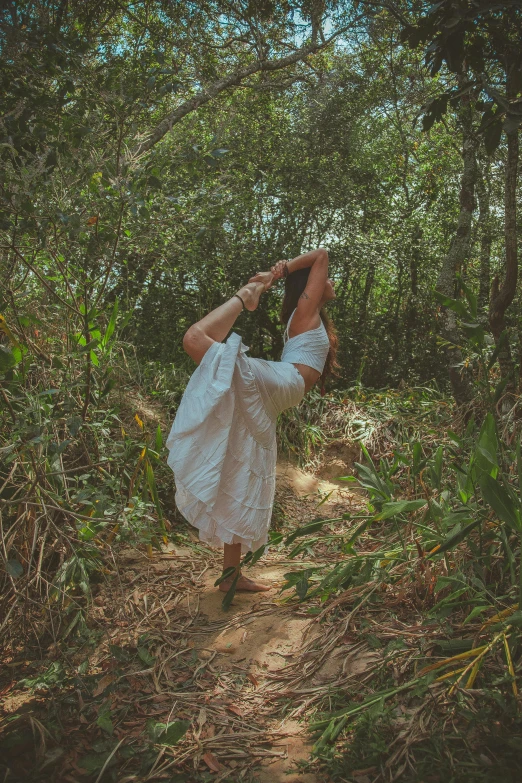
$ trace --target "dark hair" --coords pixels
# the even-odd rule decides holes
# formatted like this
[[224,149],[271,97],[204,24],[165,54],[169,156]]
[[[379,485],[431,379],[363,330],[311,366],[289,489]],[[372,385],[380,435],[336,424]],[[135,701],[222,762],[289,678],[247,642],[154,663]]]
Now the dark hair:
[[[285,291],[281,313],[281,320],[283,324],[287,324],[293,312],[296,308],[299,300],[306,287],[310,271],[310,267],[297,270],[288,275],[285,280]],[[325,308],[321,308],[320,312],[320,316],[326,330],[330,343],[330,347],[323,372],[320,377],[321,381],[321,393],[324,394],[325,382],[328,375],[337,375],[336,370],[339,366],[336,359],[338,344],[338,339],[336,330],[332,320],[325,310]]]

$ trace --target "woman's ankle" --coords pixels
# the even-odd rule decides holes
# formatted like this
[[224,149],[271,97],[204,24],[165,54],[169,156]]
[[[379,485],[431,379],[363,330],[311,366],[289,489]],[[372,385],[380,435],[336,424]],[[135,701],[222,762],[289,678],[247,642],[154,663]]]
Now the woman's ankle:
[[242,287],[236,294],[243,300],[245,308],[250,311],[254,310],[258,307],[260,296],[266,290],[264,284],[259,282],[249,283]]

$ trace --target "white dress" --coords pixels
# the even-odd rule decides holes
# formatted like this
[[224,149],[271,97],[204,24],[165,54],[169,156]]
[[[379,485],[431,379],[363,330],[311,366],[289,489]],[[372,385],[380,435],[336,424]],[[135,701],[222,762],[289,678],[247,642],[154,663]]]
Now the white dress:
[[201,540],[216,546],[240,543],[243,552],[254,551],[267,541],[275,489],[276,457],[276,420],[280,412],[299,403],[306,392],[304,380],[293,363],[268,361],[249,357],[239,335],[232,333],[225,343],[213,343],[190,379],[177,412],[167,443],[169,451],[168,463],[174,472],[176,487],[176,505],[184,517],[199,530]]

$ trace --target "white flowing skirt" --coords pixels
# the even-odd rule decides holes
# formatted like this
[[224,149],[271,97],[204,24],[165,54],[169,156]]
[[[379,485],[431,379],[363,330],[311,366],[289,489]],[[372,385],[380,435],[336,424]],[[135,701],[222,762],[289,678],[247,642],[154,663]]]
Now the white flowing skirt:
[[267,542],[275,489],[276,457],[276,420],[280,412],[299,403],[304,395],[304,380],[294,365],[287,362],[274,362],[249,357],[239,335],[232,333],[226,343],[215,343],[208,350],[199,366],[189,380],[167,441],[169,452],[168,463],[174,473],[176,488],[176,505],[188,522],[200,530],[200,539],[215,546],[240,543],[244,552],[256,549]]

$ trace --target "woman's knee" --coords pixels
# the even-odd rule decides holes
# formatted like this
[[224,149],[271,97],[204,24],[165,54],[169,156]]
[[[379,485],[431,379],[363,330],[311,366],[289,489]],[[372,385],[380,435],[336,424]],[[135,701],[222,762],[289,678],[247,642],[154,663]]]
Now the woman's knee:
[[183,339],[183,347],[186,353],[197,363],[199,363],[210,346],[214,342],[204,331],[198,324],[194,324],[186,332]]
[[190,327],[185,334],[183,340],[183,347],[187,354],[190,355],[201,347],[204,337],[205,337],[204,333],[199,326],[196,324]]

